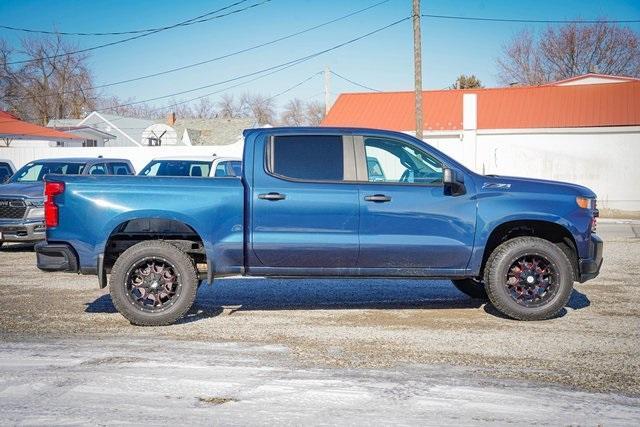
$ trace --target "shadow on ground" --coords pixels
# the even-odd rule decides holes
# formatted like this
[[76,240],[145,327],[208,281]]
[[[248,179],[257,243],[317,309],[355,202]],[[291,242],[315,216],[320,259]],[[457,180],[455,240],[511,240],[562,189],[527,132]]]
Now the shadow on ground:
[[28,244],[26,243],[12,244],[8,243],[4,243],[0,248],[0,253],[5,252],[17,253],[26,252],[34,252],[34,244],[32,243]]
[[[448,281],[384,279],[218,279],[212,286],[204,285],[200,287],[195,306],[182,322],[188,322],[216,316],[224,312],[260,310],[337,310],[360,309],[475,309],[484,305],[483,301],[470,298],[460,292]],[[115,313],[116,309],[113,305],[110,295],[106,294],[86,305],[86,313]],[[586,295],[574,290],[567,307],[577,310],[589,306],[590,302]],[[487,303],[484,310],[491,315],[504,317]]]

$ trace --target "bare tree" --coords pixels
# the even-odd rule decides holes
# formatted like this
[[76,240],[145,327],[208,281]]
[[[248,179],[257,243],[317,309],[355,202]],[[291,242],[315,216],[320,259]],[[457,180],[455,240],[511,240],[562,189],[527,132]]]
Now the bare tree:
[[450,87],[450,89],[467,89],[482,88],[483,86],[480,80],[474,75],[468,75],[461,74],[456,80]]
[[238,108],[235,102],[234,96],[230,94],[224,93],[216,105],[218,109],[219,113],[218,112],[219,117],[228,119],[237,117],[239,115]]
[[276,114],[273,99],[264,96],[260,94],[244,94],[241,98],[241,115],[254,119],[258,125],[274,124]]
[[305,112],[306,116],[306,123],[312,126],[316,126],[320,125],[325,116],[325,106],[323,102],[315,100],[317,101],[311,101],[307,103]]
[[205,97],[207,98],[201,98],[198,104],[195,105],[192,109],[193,117],[203,119],[209,119],[215,117],[217,113],[213,104],[210,99],[211,98]]
[[153,119],[162,118],[163,116],[164,109],[155,108],[146,103],[137,103],[134,98],[122,99],[116,96],[111,96],[109,97],[100,97],[96,102],[96,108],[100,111],[104,111],[121,116]]
[[[95,108],[96,94],[92,88],[93,78],[86,64],[87,54],[68,54],[77,48],[65,42],[59,34],[51,37],[23,39],[19,50],[10,49],[5,42],[0,43],[0,91],[0,99],[4,107],[14,112],[20,117],[45,124],[51,119],[69,117],[79,118]],[[18,54],[27,61],[19,64],[11,64],[14,54]]]
[[296,98],[289,101],[285,106],[283,111],[281,115],[281,122],[286,125],[291,126],[301,126],[306,124],[305,106],[303,101],[297,98]]
[[497,61],[500,81],[505,84],[517,83],[531,85],[538,85],[591,72],[640,77],[640,35],[628,28],[605,22],[599,22],[587,25],[568,24],[559,28],[549,27],[537,38],[528,30],[519,33],[503,48],[502,55]]

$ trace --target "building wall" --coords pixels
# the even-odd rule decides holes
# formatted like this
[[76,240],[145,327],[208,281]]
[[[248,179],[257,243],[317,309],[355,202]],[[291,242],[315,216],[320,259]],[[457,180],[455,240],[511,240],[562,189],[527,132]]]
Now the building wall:
[[479,173],[517,176],[556,180],[579,184],[591,188],[599,196],[599,207],[629,211],[640,211],[640,168],[637,164],[640,160],[640,127],[620,128],[573,129],[543,129],[508,131],[476,131],[477,146],[470,142],[467,134],[461,132],[462,138],[429,136],[425,140],[452,157]]

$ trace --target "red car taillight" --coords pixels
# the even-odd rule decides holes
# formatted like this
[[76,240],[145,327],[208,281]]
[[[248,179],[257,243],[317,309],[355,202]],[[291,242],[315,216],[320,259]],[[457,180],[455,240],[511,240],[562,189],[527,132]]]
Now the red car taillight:
[[58,206],[55,204],[54,197],[63,193],[65,188],[64,183],[60,182],[45,182],[45,200],[44,204],[45,222],[46,227],[54,227],[58,226],[59,222],[59,217]]

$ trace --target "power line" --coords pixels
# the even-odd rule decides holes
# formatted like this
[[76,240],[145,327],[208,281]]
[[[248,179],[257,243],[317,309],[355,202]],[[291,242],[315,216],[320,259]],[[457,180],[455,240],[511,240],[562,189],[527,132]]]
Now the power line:
[[310,76],[298,83],[268,98],[267,99],[267,100],[271,100],[293,90],[314,78],[323,73],[321,72],[323,71],[319,71]]
[[[95,86],[73,90],[65,91],[53,94],[44,94],[43,97],[49,97],[98,89],[129,83],[172,73],[218,61],[280,42],[312,31],[354,16],[389,2],[391,0],[383,0],[361,9],[349,13],[336,18],[275,39],[226,54],[206,60],[154,73]],[[12,99],[28,99],[28,97],[12,97]]]
[[[316,53],[254,72],[211,84],[183,91],[144,100],[131,102],[110,107],[94,110],[98,112],[103,112],[119,108],[171,97],[178,95],[195,91],[229,82],[240,80],[247,77],[262,74],[252,79],[215,91],[172,104],[171,106],[165,106],[149,110],[149,112],[154,112],[195,101],[215,94],[224,92],[230,89],[249,83],[280,72],[321,55],[340,48],[395,26],[407,20],[411,19],[411,17],[406,17],[352,39]],[[37,119],[29,119],[34,122]]]
[[[144,33],[173,28],[180,26],[185,26],[206,21],[213,18],[202,19],[221,10],[217,10],[190,19],[186,21],[168,26],[134,30],[109,32],[71,32],[23,28],[4,25],[0,25],[0,28],[15,31],[53,35],[76,36],[103,36],[120,35]],[[249,0],[241,0],[227,7],[232,7],[244,3]]]
[[254,72],[217,82],[169,94],[151,98],[144,100],[136,101],[96,111],[103,111],[158,100],[193,92],[207,88],[235,81],[276,69],[277,68],[289,65],[294,65],[301,63],[358,41],[399,24],[412,18],[410,17],[405,17],[360,36],[338,44],[318,52],[283,63]]
[[[124,43],[145,37],[170,29],[198,22],[203,22],[205,20],[193,21],[198,18],[193,18],[174,25],[162,28],[145,33],[119,40],[99,45],[70,52],[32,59],[9,62],[5,65],[12,65],[52,59],[91,51]],[[224,17],[251,9],[271,1],[272,0],[262,0],[260,2],[221,14],[215,15],[205,19],[210,20]],[[241,0],[237,2],[211,12],[206,15],[208,15],[226,10],[248,0]]]
[[330,71],[333,75],[354,85],[371,91],[377,92],[381,92],[381,90],[376,89],[359,83],[341,75],[333,71]]
[[610,20],[606,19],[594,20],[548,20],[520,19],[498,18],[477,17],[469,16],[440,15],[432,14],[421,14],[421,17],[436,19],[463,20],[470,21],[499,22],[524,23],[535,23],[558,24],[583,24],[606,23],[616,24],[625,23],[640,23],[640,19],[628,20]]

